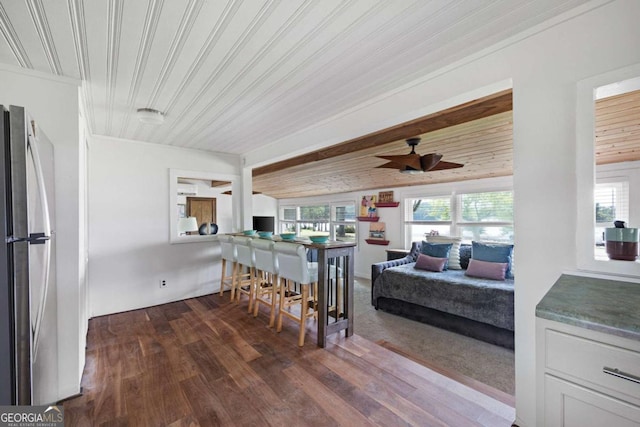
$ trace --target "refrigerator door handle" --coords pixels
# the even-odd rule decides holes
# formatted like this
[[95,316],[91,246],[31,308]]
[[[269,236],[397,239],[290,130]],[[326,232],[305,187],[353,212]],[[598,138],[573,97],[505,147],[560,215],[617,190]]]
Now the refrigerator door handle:
[[49,239],[50,241],[50,236],[46,235],[44,234],[46,233],[30,233],[29,237],[25,240],[30,244],[45,244]]
[[30,233],[29,237],[23,238],[19,238],[12,236],[7,237],[5,240],[8,244],[19,242],[27,242],[30,244],[42,244],[46,243],[46,241],[50,240],[50,236],[45,235],[45,233]]
[[40,301],[38,301],[37,311],[35,321],[32,325],[32,340],[33,344],[32,359],[34,362],[37,357],[38,343],[39,343],[41,322],[44,315],[45,306],[49,285],[49,275],[51,259],[51,243],[47,241],[51,235],[51,230],[49,212],[44,175],[38,150],[37,142],[33,136],[29,133],[28,138],[28,147],[31,153],[37,184],[39,188],[40,201],[42,209],[44,233],[32,233],[29,237],[31,244],[39,244],[48,243],[45,247],[45,254],[42,275],[43,290],[40,295]]

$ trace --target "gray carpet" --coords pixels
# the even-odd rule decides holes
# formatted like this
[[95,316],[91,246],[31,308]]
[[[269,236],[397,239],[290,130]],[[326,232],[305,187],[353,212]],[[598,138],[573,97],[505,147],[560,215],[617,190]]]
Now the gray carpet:
[[371,304],[371,295],[370,280],[356,277],[354,291],[354,333],[373,342],[385,340],[402,350],[442,368],[460,373],[512,395],[515,393],[514,351],[461,335],[375,309]]

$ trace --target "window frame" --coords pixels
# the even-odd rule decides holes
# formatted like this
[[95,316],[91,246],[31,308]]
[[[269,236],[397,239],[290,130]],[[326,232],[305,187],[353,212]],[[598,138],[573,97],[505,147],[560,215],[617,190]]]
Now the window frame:
[[[497,190],[467,191],[455,193],[455,202],[456,220],[455,225],[453,228],[456,236],[462,236],[462,227],[511,227],[512,230],[514,226],[514,221],[464,221],[462,218],[462,196],[464,195],[486,193],[494,193],[507,192],[511,193],[512,213],[513,218],[513,211],[514,195],[512,189],[504,190],[506,189],[499,189]],[[506,243],[515,243],[513,238]],[[462,241],[466,243],[470,243],[470,241]],[[489,242],[491,239],[487,239]],[[495,241],[499,241],[497,238]]]
[[[513,187],[501,185],[493,187],[492,186],[475,188],[459,188],[447,191],[449,192],[440,191],[406,194],[403,198],[403,207],[405,211],[404,219],[405,239],[410,244],[414,239],[412,231],[412,227],[416,225],[431,225],[436,226],[449,225],[449,236],[461,236],[461,227],[479,226],[488,227],[511,227],[515,230],[515,221],[492,221],[488,222],[474,221],[462,221],[462,195],[469,194],[500,192],[510,192],[513,200],[514,194]],[[424,221],[412,219],[412,204],[414,200],[421,199],[433,199],[435,198],[449,198],[450,202],[450,214],[451,220],[447,221]],[[514,238],[508,243],[514,243]],[[463,240],[464,243],[469,243],[470,241]]]
[[[283,232],[285,224],[289,228],[293,228],[297,236],[302,235],[301,225],[313,222],[326,224],[331,241],[339,239],[336,232],[337,226],[341,225],[348,226],[353,226],[354,232],[354,242],[357,242],[357,222],[355,216],[356,202],[352,200],[349,201],[336,201],[324,203],[310,203],[284,204],[279,206],[280,219],[278,222],[280,232]],[[301,207],[314,207],[321,206],[328,207],[329,211],[329,220],[310,221],[301,219]],[[335,211],[337,207],[346,206],[353,206],[354,212],[354,216],[353,220],[348,220],[340,221],[336,220]],[[285,219],[284,211],[287,209],[295,209],[296,213],[296,220],[291,220]],[[324,234],[327,231],[317,231]]]

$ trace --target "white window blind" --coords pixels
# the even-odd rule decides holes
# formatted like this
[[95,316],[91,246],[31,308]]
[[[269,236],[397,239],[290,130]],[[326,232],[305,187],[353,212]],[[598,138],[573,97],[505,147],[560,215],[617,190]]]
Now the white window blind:
[[490,192],[467,193],[459,195],[457,204],[458,212],[457,231],[464,241],[491,241],[509,243],[513,243],[513,191],[492,191]]
[[604,239],[605,228],[614,227],[614,221],[618,220],[623,221],[629,225],[629,183],[627,179],[614,178],[610,178],[606,180],[601,180],[595,185],[594,194],[594,203],[595,225],[594,229],[595,253],[596,259],[607,259],[604,249],[605,242]]
[[405,199],[407,236],[413,241],[423,238],[425,233],[437,232],[441,235],[461,236],[464,242],[477,241],[488,241],[513,243],[513,191],[491,191],[489,192],[463,193],[456,196],[452,195]]
[[595,221],[597,226],[602,227],[613,227],[613,221],[618,220],[628,222],[629,216],[629,185],[627,181],[620,181],[616,182],[596,183],[594,194],[595,210]]
[[452,209],[451,204],[451,195],[441,196],[416,199],[409,199],[407,212],[409,213],[409,220],[434,223],[439,222],[450,222],[452,217],[451,213]]

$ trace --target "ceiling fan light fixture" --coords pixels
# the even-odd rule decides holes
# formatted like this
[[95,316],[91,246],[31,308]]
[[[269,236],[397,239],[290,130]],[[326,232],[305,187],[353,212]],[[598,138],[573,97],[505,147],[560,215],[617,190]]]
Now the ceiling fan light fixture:
[[421,142],[419,137],[406,139],[407,145],[411,147],[411,153],[404,155],[395,155],[375,156],[389,161],[382,165],[377,166],[377,168],[390,168],[395,169],[404,174],[420,174],[429,171],[433,171],[463,167],[463,164],[450,162],[442,161],[442,154],[436,153],[430,153],[422,156],[415,152],[415,147]]
[[146,124],[156,125],[160,125],[164,123],[164,114],[157,110],[149,108],[138,108],[137,111],[137,117],[140,122]]
[[399,173],[407,174],[411,174],[411,175],[415,174],[419,174],[424,173],[424,171],[419,169],[415,169],[407,166],[399,170],[401,172]]

